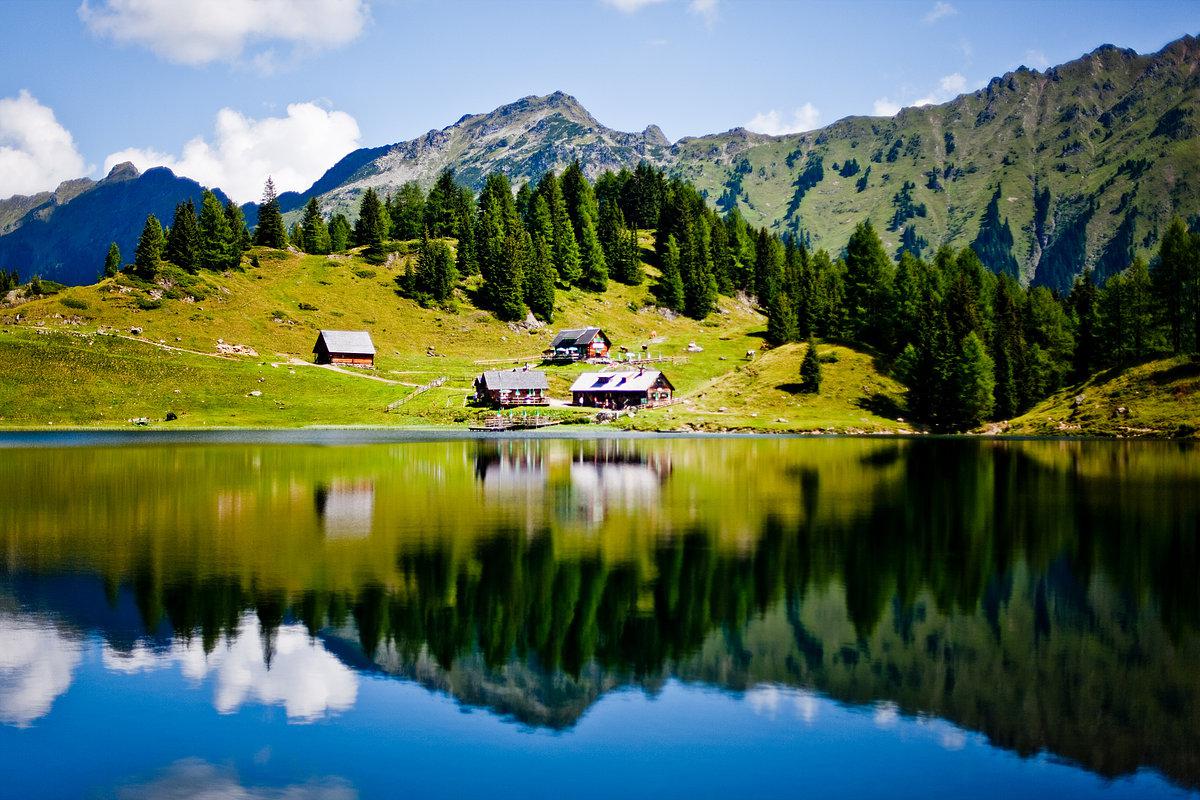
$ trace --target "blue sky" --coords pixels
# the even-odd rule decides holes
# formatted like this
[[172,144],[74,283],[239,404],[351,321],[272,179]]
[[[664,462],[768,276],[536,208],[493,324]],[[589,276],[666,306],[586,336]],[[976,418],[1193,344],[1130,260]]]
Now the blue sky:
[[51,188],[65,176],[100,173],[117,157],[130,157],[142,168],[161,162],[245,196],[263,168],[282,176],[283,188],[301,189],[349,148],[404,140],[521,97],[561,89],[577,97],[603,124],[628,131],[658,123],[671,140],[747,125],[770,133],[812,127],[852,114],[890,113],[899,106],[948,99],[1020,64],[1043,67],[1068,60],[1107,42],[1149,53],[1185,33],[1200,33],[1196,2],[971,2],[967,0],[851,3],[749,0],[588,0],[454,3],[431,0],[220,0],[225,6],[169,0],[4,0],[0,10],[0,196]]

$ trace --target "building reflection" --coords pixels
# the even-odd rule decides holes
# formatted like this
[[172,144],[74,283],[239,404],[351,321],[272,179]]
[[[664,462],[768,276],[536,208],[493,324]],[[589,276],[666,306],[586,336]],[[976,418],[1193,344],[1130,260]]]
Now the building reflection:
[[329,539],[351,539],[364,538],[370,535],[373,527],[375,504],[375,482],[369,479],[357,480],[338,478],[326,483],[318,484],[314,491],[315,508],[325,537]]

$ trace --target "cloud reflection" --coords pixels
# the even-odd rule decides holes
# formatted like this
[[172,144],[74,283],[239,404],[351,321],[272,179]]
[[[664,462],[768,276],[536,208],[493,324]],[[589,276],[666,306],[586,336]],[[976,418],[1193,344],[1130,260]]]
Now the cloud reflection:
[[131,651],[117,651],[105,643],[101,662],[111,671],[129,673],[168,668],[176,664],[184,676],[194,681],[203,681],[211,676],[214,683],[214,707],[222,714],[234,713],[249,702],[283,707],[290,722],[307,722],[353,707],[357,696],[357,679],[353,671],[317,642],[311,640],[301,625],[283,625],[274,633],[272,654],[269,667],[264,658],[258,621],[254,614],[247,614],[240,623],[237,636],[206,655],[198,639],[187,642],[176,640],[166,649],[156,650],[139,643]]
[[280,787],[252,787],[243,785],[235,774],[200,759],[185,759],[172,765],[159,777],[147,783],[127,786],[118,791],[120,800],[353,800],[359,795],[352,786],[341,778],[325,778],[311,782]]
[[24,727],[47,714],[56,698],[65,692],[72,683],[74,671],[81,658],[81,646],[78,640],[65,634],[47,620],[34,616],[17,617],[0,613],[0,685],[0,723]]

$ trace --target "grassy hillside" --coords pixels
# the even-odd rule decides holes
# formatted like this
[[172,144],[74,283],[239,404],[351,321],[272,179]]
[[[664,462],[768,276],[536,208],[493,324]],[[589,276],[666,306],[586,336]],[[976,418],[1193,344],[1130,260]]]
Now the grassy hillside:
[[[850,117],[808,133],[765,140],[738,131],[680,142],[669,166],[728,207],[734,202],[752,223],[807,232],[815,245],[837,251],[845,244],[854,225],[869,216],[893,251],[899,247],[902,228],[910,223],[932,249],[944,243],[960,247],[974,243],[996,190],[996,235],[1007,220],[1017,275],[1024,280],[1065,289],[1086,263],[1102,278],[1128,265],[1131,252],[1149,253],[1172,214],[1195,215],[1200,209],[1200,75],[1196,70],[1200,41],[1187,35],[1150,55],[1105,45],[1079,59],[1043,72],[1024,68],[993,79],[984,88],[939,105],[905,109],[893,118]],[[914,215],[892,226],[907,182]],[[860,171],[845,168],[852,159]],[[993,258],[992,269],[1006,268]]]
[[1123,370],[1111,370],[1097,375],[1088,381],[1051,396],[1024,415],[997,429],[1016,434],[1053,435],[1094,435],[1123,437],[1144,436],[1197,437],[1200,433],[1200,362],[1190,356],[1152,361]]
[[[650,303],[650,282],[634,288],[613,283],[607,293],[561,292],[554,326],[541,329],[500,322],[470,302],[473,280],[451,309],[424,308],[397,295],[394,280],[412,255],[400,254],[384,266],[371,266],[356,256],[306,256],[256,248],[257,268],[180,279],[175,285],[142,286],[126,275],[0,309],[0,425],[14,427],[58,425],[123,426],[139,416],[166,426],[463,425],[488,413],[466,406],[479,371],[535,361],[557,328],[601,324],[617,346],[687,359],[663,368],[678,389],[680,402],[669,409],[642,414],[621,424],[653,429],[892,430],[901,387],[876,372],[869,357],[844,347],[830,347],[839,361],[824,365],[825,389],[817,398],[795,392],[802,345],[761,353],[764,318],[743,301],[724,299],[719,313],[702,323],[663,312]],[[309,364],[317,329],[369,329],[378,349],[376,371],[336,371]],[[550,367],[551,395],[566,399],[569,385],[584,366]],[[441,376],[448,380],[388,413],[385,408]],[[550,413],[590,422],[591,413],[560,409]],[[693,341],[702,351],[688,352]]]

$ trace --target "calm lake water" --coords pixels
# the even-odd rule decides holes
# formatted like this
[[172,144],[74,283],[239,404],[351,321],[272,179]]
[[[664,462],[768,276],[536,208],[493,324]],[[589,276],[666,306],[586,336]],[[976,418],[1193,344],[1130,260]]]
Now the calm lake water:
[[348,441],[361,433],[253,443],[244,433],[218,442],[6,437],[0,449],[0,797],[218,797],[257,798],[733,796],[1159,797],[1188,795],[1200,788],[1200,453],[1188,445],[1157,443],[840,439],[577,439]]

